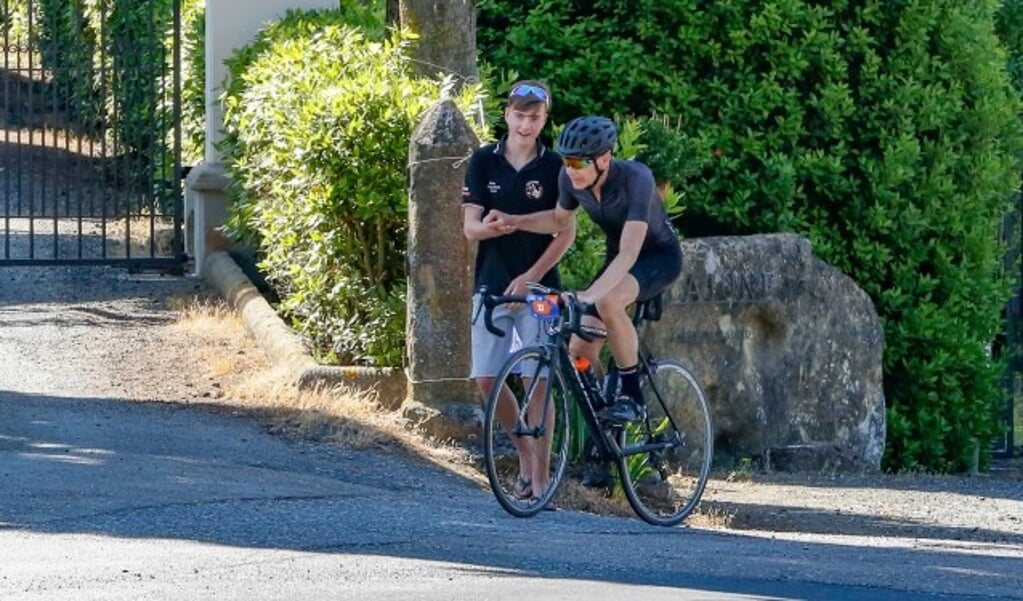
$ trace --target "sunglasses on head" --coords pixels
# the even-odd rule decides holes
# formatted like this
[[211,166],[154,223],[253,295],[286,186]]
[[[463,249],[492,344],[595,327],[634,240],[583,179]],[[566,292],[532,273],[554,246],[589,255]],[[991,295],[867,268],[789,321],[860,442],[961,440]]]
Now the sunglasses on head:
[[591,165],[595,161],[591,158],[587,157],[567,157],[562,157],[563,164],[567,167],[574,169],[583,169]]
[[549,93],[541,87],[528,84],[521,84],[514,87],[508,96],[518,96],[520,97],[533,96],[544,102],[549,104],[550,100]]

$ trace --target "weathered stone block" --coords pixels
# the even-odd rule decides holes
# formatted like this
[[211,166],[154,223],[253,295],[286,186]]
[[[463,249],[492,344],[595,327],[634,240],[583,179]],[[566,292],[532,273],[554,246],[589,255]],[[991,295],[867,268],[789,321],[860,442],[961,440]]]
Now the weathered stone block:
[[[445,414],[472,413],[476,388],[468,378],[470,359],[469,320],[471,289],[471,249],[462,232],[461,191],[467,167],[465,160],[478,145],[479,141],[452,100],[442,100],[427,111],[411,137],[409,156],[409,209],[407,327],[407,358],[408,392],[405,402],[410,408],[420,404]],[[464,438],[471,430],[468,426],[462,436],[455,436],[448,426],[433,432],[428,424],[423,428],[439,437]],[[439,423],[444,420],[432,419],[428,423]],[[453,422],[464,423],[460,417]]]
[[652,350],[663,357],[680,357],[692,365],[709,395],[719,452],[759,456],[769,466],[786,469],[878,470],[885,442],[885,406],[882,377],[883,329],[870,297],[847,276],[812,255],[809,241],[793,234],[693,239],[682,242],[686,260],[682,276],[665,295],[664,317],[641,334]]

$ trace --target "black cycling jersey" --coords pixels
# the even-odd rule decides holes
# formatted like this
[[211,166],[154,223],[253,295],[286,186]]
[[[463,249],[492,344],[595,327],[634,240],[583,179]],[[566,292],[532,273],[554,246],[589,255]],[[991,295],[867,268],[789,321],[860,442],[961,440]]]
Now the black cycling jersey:
[[679,245],[678,235],[668,218],[664,202],[649,168],[641,163],[614,158],[610,164],[608,176],[601,188],[601,199],[599,203],[590,190],[578,190],[573,187],[567,173],[561,172],[559,179],[559,205],[566,210],[573,210],[581,206],[606,235],[606,250],[609,257],[618,255],[621,236],[626,221],[645,221],[649,226],[641,251],[642,254],[664,250],[672,250]]
[[[504,138],[499,143],[488,145],[476,150],[471,157],[463,190],[463,205],[482,207],[484,217],[490,210],[497,209],[509,214],[525,214],[552,209],[556,206],[558,195],[558,176],[561,166],[561,158],[537,140],[537,157],[518,171],[504,157]],[[492,292],[499,294],[504,291],[513,279],[528,270],[540,257],[552,241],[552,235],[517,231],[513,233],[479,241],[474,276],[474,290],[484,286]],[[561,284],[557,268],[553,268],[540,280],[543,285],[560,288]]]

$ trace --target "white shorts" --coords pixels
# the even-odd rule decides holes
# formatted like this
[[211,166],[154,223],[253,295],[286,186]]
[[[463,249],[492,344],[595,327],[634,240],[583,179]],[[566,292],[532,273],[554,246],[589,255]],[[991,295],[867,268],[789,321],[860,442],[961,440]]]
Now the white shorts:
[[481,306],[482,298],[477,292],[472,299],[471,351],[472,352],[470,378],[495,377],[511,353],[525,346],[536,344],[541,340],[541,330],[539,320],[532,316],[528,308],[521,304],[503,304],[493,308],[492,323],[507,334],[502,337],[487,331],[484,310]]

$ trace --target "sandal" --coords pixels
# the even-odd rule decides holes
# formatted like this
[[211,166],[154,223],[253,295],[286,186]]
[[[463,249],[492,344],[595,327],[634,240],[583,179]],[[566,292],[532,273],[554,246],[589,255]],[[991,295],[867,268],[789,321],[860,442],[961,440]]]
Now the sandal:
[[532,492],[531,480],[520,476],[511,491],[512,495],[520,499],[527,499],[532,497]]
[[[547,504],[543,506],[542,511],[559,511],[559,507],[551,500]],[[538,503],[541,499],[537,497],[532,497],[530,500],[531,503]]]

